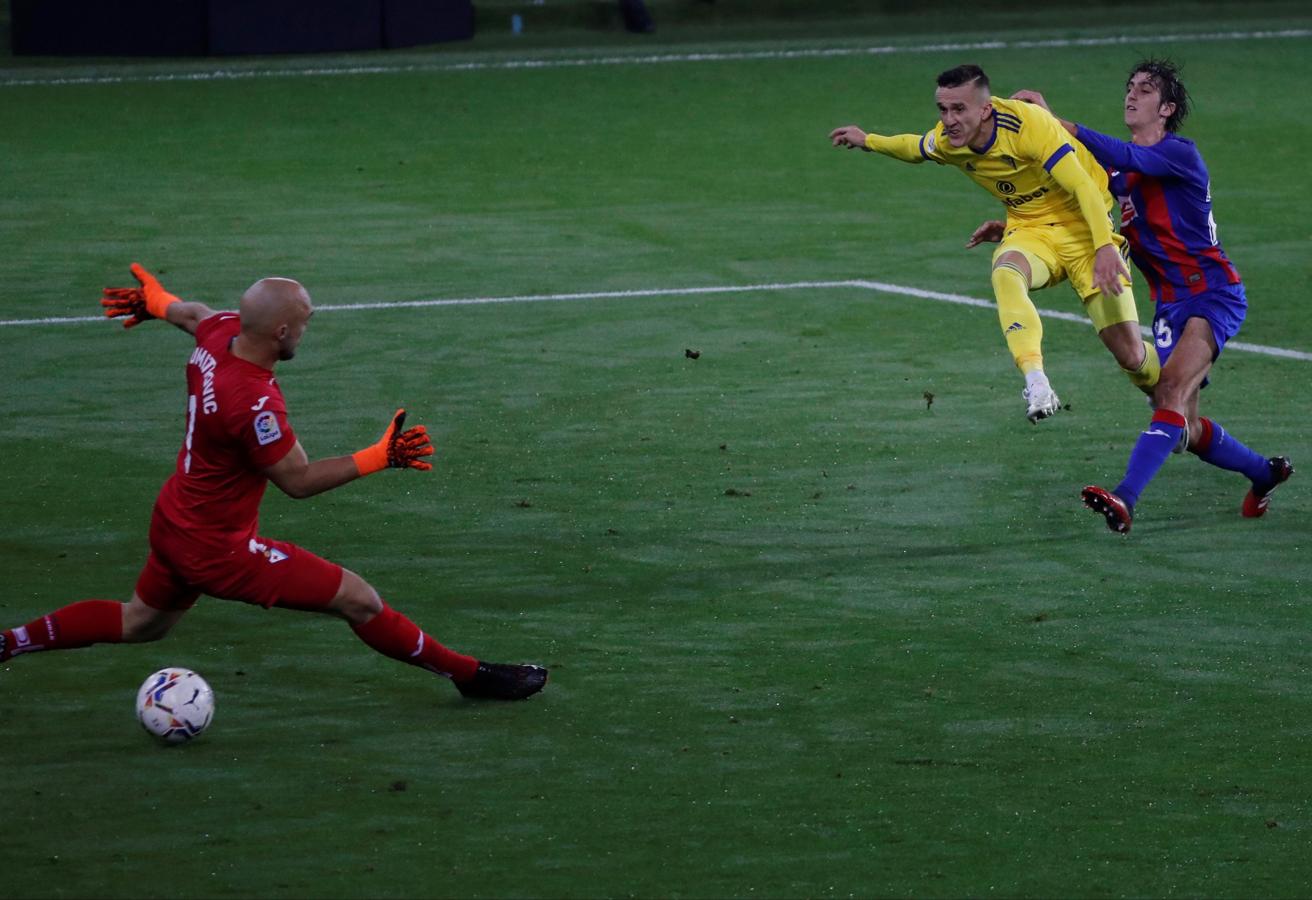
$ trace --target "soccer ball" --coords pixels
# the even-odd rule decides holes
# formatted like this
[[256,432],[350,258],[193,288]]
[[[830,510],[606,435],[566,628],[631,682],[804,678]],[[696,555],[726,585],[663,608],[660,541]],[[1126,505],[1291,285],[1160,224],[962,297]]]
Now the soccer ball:
[[181,668],[167,668],[154,673],[147,678],[138,691],[136,705],[137,717],[147,731],[161,740],[171,744],[187,742],[201,735],[212,721],[214,710],[214,694],[208,683],[197,673]]

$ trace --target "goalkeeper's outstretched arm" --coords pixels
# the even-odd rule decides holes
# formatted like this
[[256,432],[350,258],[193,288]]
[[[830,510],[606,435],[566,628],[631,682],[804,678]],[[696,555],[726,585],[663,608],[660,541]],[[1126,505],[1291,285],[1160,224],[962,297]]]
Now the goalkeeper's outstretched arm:
[[214,310],[201,302],[183,301],[179,299],[177,302],[170,304],[163,318],[171,324],[193,335],[201,322],[215,314]]
[[295,499],[303,499],[332,489],[360,477],[360,472],[349,455],[310,461],[306,452],[298,439],[290,451],[285,454],[281,460],[264,470],[264,474],[286,495]]
[[114,318],[125,317],[124,328],[130,328],[150,319],[157,318],[167,321],[190,334],[194,334],[201,321],[213,315],[214,311],[203,303],[183,301],[163,288],[157,278],[138,263],[133,263],[129,269],[141,286],[134,288],[105,288],[102,295],[101,304],[107,317]]
[[433,467],[423,458],[433,454],[433,448],[425,427],[421,425],[404,430],[405,409],[398,409],[382,438],[374,444],[353,454],[310,461],[299,440],[281,460],[264,470],[264,474],[283,492],[294,499],[305,499],[386,468],[413,468],[427,471]]

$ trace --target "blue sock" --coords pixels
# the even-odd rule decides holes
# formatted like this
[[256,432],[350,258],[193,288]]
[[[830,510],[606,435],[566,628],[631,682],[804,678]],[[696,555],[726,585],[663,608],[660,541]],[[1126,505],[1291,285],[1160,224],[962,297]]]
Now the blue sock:
[[1137,502],[1141,493],[1156,474],[1180,440],[1187,427],[1185,418],[1174,411],[1162,409],[1154,412],[1149,429],[1140,434],[1131,453],[1124,478],[1113,492],[1132,509]]
[[1256,484],[1263,485],[1271,481],[1271,470],[1268,460],[1246,446],[1230,435],[1219,424],[1201,417],[1202,431],[1198,449],[1192,450],[1203,462],[1228,470],[1242,473]]

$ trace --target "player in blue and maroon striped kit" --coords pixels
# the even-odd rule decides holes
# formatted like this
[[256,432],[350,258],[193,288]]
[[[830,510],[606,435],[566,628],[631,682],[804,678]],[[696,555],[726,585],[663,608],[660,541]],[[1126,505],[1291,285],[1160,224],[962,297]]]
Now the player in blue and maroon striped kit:
[[[1127,80],[1124,114],[1132,139],[1128,143],[1062,119],[1062,125],[1080,140],[1110,173],[1109,190],[1122,201],[1122,233],[1128,240],[1132,259],[1147,280],[1156,306],[1153,331],[1163,371],[1152,396],[1154,411],[1149,428],[1141,433],[1132,451],[1124,478],[1112,492],[1092,484],[1081,491],[1086,506],[1103,515],[1112,532],[1128,533],[1139,496],[1170,454],[1186,448],[1207,463],[1245,475],[1252,483],[1240,509],[1246,518],[1264,515],[1272,491],[1291,476],[1294,470],[1287,457],[1264,457],[1242,444],[1215,422],[1198,414],[1199,393],[1216,358],[1243,322],[1248,307],[1240,275],[1218,244],[1207,167],[1193,142],[1175,134],[1189,111],[1189,98],[1174,63],[1150,59],[1134,65]],[[1014,96],[1046,106],[1041,95],[1024,90]]]

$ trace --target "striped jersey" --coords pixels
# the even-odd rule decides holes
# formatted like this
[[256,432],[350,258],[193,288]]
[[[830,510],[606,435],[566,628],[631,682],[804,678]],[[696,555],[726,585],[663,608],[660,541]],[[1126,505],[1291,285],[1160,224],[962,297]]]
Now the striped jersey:
[[1174,302],[1224,286],[1241,283],[1241,277],[1220,246],[1212,210],[1209,172],[1193,141],[1168,133],[1162,141],[1151,146],[1142,146],[1105,135],[1079,125],[1078,138],[1110,172],[1110,190],[1121,201],[1121,231],[1128,241],[1132,259],[1148,281],[1155,302]]

